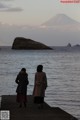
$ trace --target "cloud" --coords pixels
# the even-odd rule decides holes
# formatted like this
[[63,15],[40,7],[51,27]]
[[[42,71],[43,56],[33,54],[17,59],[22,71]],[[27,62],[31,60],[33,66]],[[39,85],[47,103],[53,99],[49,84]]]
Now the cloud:
[[11,5],[7,5],[7,3],[5,4],[4,2],[8,2],[13,1],[15,0],[0,0],[0,12],[20,12],[24,10],[20,7],[11,7]]
[[13,1],[15,0],[0,0],[2,2]]
[[0,9],[8,8],[8,6],[2,3],[0,3]]
[[[4,4],[4,3],[0,2],[0,12],[20,12],[23,11],[23,9],[19,7],[12,7],[9,5]],[[3,0],[3,1],[10,1],[10,0]],[[2,0],[0,0],[1,2]],[[11,0],[11,1],[13,1]]]
[[19,7],[15,7],[11,8],[8,8],[3,10],[4,13],[4,11],[9,12],[19,12],[23,11],[23,9]]

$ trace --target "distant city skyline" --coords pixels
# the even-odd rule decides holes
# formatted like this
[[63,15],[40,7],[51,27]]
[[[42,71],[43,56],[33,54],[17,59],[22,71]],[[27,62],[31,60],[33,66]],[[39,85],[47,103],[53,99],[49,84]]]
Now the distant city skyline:
[[6,24],[14,25],[12,24],[19,25],[32,25],[30,26],[40,25],[47,20],[51,18],[57,14],[62,13],[66,14],[67,15],[73,19],[74,19],[79,22],[80,22],[80,14],[79,16],[80,8],[80,4],[64,4],[59,1],[61,0],[55,0],[57,1],[51,0],[0,0],[0,22],[3,24],[8,23]]

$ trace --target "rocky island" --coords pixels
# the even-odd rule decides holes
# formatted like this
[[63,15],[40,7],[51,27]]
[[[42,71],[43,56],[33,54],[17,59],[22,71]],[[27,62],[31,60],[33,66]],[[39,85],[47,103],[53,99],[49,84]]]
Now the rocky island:
[[21,37],[16,37],[18,38],[15,38],[12,45],[12,49],[23,50],[21,49],[28,50],[36,50],[49,49],[53,49],[39,42],[29,39]]

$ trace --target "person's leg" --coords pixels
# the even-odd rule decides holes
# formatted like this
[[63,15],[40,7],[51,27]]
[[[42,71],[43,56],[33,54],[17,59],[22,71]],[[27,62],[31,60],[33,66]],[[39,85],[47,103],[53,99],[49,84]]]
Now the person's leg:
[[39,109],[43,108],[43,97],[38,97],[38,107]]
[[23,97],[24,105],[25,109],[26,107],[27,103],[26,105],[27,101],[27,96],[25,94]]
[[40,108],[43,108],[44,106],[43,107],[44,103],[44,97],[40,97]]
[[24,106],[26,109],[26,102],[24,102]]
[[19,106],[21,109],[22,105],[22,104],[21,101]]
[[21,108],[22,107],[23,99],[23,95],[21,93],[19,96],[19,103],[20,103],[19,107]]

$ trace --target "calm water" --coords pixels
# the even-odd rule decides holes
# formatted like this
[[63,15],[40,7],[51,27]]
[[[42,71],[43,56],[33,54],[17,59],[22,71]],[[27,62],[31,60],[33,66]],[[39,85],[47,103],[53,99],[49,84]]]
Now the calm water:
[[45,100],[49,105],[55,107],[59,107],[62,109],[67,111],[67,112],[80,119],[80,52],[64,52],[49,50],[42,50],[44,51],[38,50],[39,51],[33,50],[35,51],[29,50],[20,50],[22,51],[7,49],[1,49],[0,52],[0,95],[10,94],[9,95],[15,94],[16,86],[15,79],[18,73],[22,67],[26,67],[27,71],[29,75],[29,83],[30,83],[28,87],[28,94],[32,94],[33,90],[34,80],[34,73],[36,72],[36,68],[38,64],[42,64],[44,67],[44,71],[46,72],[48,80],[48,87],[46,91],[46,95]]

